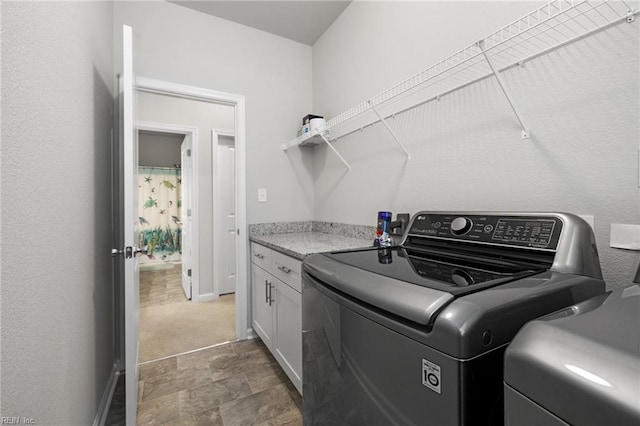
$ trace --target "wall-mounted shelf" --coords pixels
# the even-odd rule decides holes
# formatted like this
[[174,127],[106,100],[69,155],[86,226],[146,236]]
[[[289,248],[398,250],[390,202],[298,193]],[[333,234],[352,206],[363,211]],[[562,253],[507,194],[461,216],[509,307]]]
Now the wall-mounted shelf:
[[496,78],[521,127],[523,139],[529,137],[530,130],[525,124],[501,74],[506,70],[578,39],[583,38],[621,21],[633,22],[638,13],[622,0],[553,0],[519,19],[503,27],[479,41],[457,52],[443,60],[327,121],[326,128],[319,141],[317,135],[310,138],[296,138],[281,146],[284,151],[293,147],[325,142],[337,153],[328,140],[335,140],[380,122],[388,129],[409,158],[409,154],[385,120],[395,115],[439,98],[461,88],[490,77]]
[[281,145],[281,148],[284,150],[297,146],[314,146],[320,144],[324,142],[320,134],[315,134],[311,136],[303,135],[298,137],[292,140],[287,143]]

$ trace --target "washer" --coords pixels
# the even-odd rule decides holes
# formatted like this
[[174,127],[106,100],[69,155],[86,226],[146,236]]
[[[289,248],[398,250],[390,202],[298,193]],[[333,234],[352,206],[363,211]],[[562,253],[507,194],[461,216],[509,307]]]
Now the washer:
[[635,285],[612,291],[527,324],[516,336],[505,353],[505,411],[506,423],[510,425],[534,424],[539,425],[640,425],[640,286]]
[[303,413],[305,425],[372,425],[407,424],[434,425],[503,424],[503,360],[504,350],[518,330],[528,321],[585,300],[605,292],[594,237],[590,226],[577,216],[564,213],[423,212],[413,216],[399,246],[389,248],[374,248],[321,254],[308,257],[303,264]]

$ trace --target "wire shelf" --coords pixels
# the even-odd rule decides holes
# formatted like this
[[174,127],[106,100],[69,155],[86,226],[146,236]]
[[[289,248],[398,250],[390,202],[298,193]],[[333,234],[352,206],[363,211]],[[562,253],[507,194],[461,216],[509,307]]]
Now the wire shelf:
[[[477,42],[453,54],[441,61],[328,120],[326,124],[327,134],[331,133],[331,139],[342,137],[394,115],[403,112],[495,74],[492,69],[500,72],[624,20],[632,22],[638,12],[633,10],[628,3],[622,0],[554,0],[501,28]],[[297,138],[281,146],[284,150],[305,143],[304,138]]]

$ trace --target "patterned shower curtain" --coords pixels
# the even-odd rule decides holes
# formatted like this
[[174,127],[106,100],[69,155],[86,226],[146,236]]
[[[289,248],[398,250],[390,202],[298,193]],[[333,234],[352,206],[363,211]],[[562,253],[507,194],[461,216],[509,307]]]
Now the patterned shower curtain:
[[141,242],[148,247],[148,255],[139,257],[141,263],[153,261],[179,261],[181,253],[181,186],[180,169],[156,167],[139,167],[138,174],[139,199],[138,206]]

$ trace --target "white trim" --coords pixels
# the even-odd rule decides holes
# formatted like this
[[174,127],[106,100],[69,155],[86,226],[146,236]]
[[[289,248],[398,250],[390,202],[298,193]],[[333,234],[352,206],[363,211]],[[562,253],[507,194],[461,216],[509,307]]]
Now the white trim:
[[258,335],[252,327],[248,327],[246,331],[246,339],[255,339],[260,337]]
[[220,104],[225,104],[235,106],[241,101],[244,102],[244,96],[208,89],[157,80],[137,76],[136,80],[137,88],[145,92],[160,94],[172,94],[182,98],[186,98],[203,100]]
[[219,199],[218,182],[220,174],[218,168],[218,134],[215,129],[211,129],[209,139],[211,146],[211,158],[212,170],[211,179],[212,201],[211,212],[212,210],[212,223],[211,223],[213,235],[212,243],[213,265],[212,277],[213,279],[213,295],[216,299],[220,296],[218,279],[219,275],[218,267],[220,266],[219,248],[221,247],[219,240],[221,236],[219,233],[221,214]]
[[201,303],[202,302],[208,302],[216,300],[219,296],[217,294],[213,293],[204,293],[206,294],[198,295],[194,295],[192,301],[195,302]]
[[94,419],[93,426],[104,426],[106,421],[116,385],[120,375],[120,371],[118,362],[115,362],[112,367],[111,373],[108,379]]
[[[137,121],[137,130],[165,132],[166,133],[180,134],[191,137],[192,143],[192,158],[198,158],[198,145],[197,141],[199,136],[197,127],[157,122]],[[199,259],[199,238],[198,225],[199,221],[198,212],[198,181],[198,168],[197,161],[192,161],[193,172],[192,174],[193,178],[191,183],[192,193],[191,201],[192,205],[192,236],[191,240],[192,264],[194,259]],[[192,302],[200,293],[200,268],[192,268],[192,287],[191,292]]]
[[234,132],[236,155],[236,274],[237,283],[236,292],[236,337],[242,341],[248,337],[248,314],[249,310],[248,299],[248,243],[246,209],[246,167],[245,96],[168,82],[139,77],[136,80],[138,90],[144,92],[175,95],[175,96],[234,106],[235,120],[235,128]]

